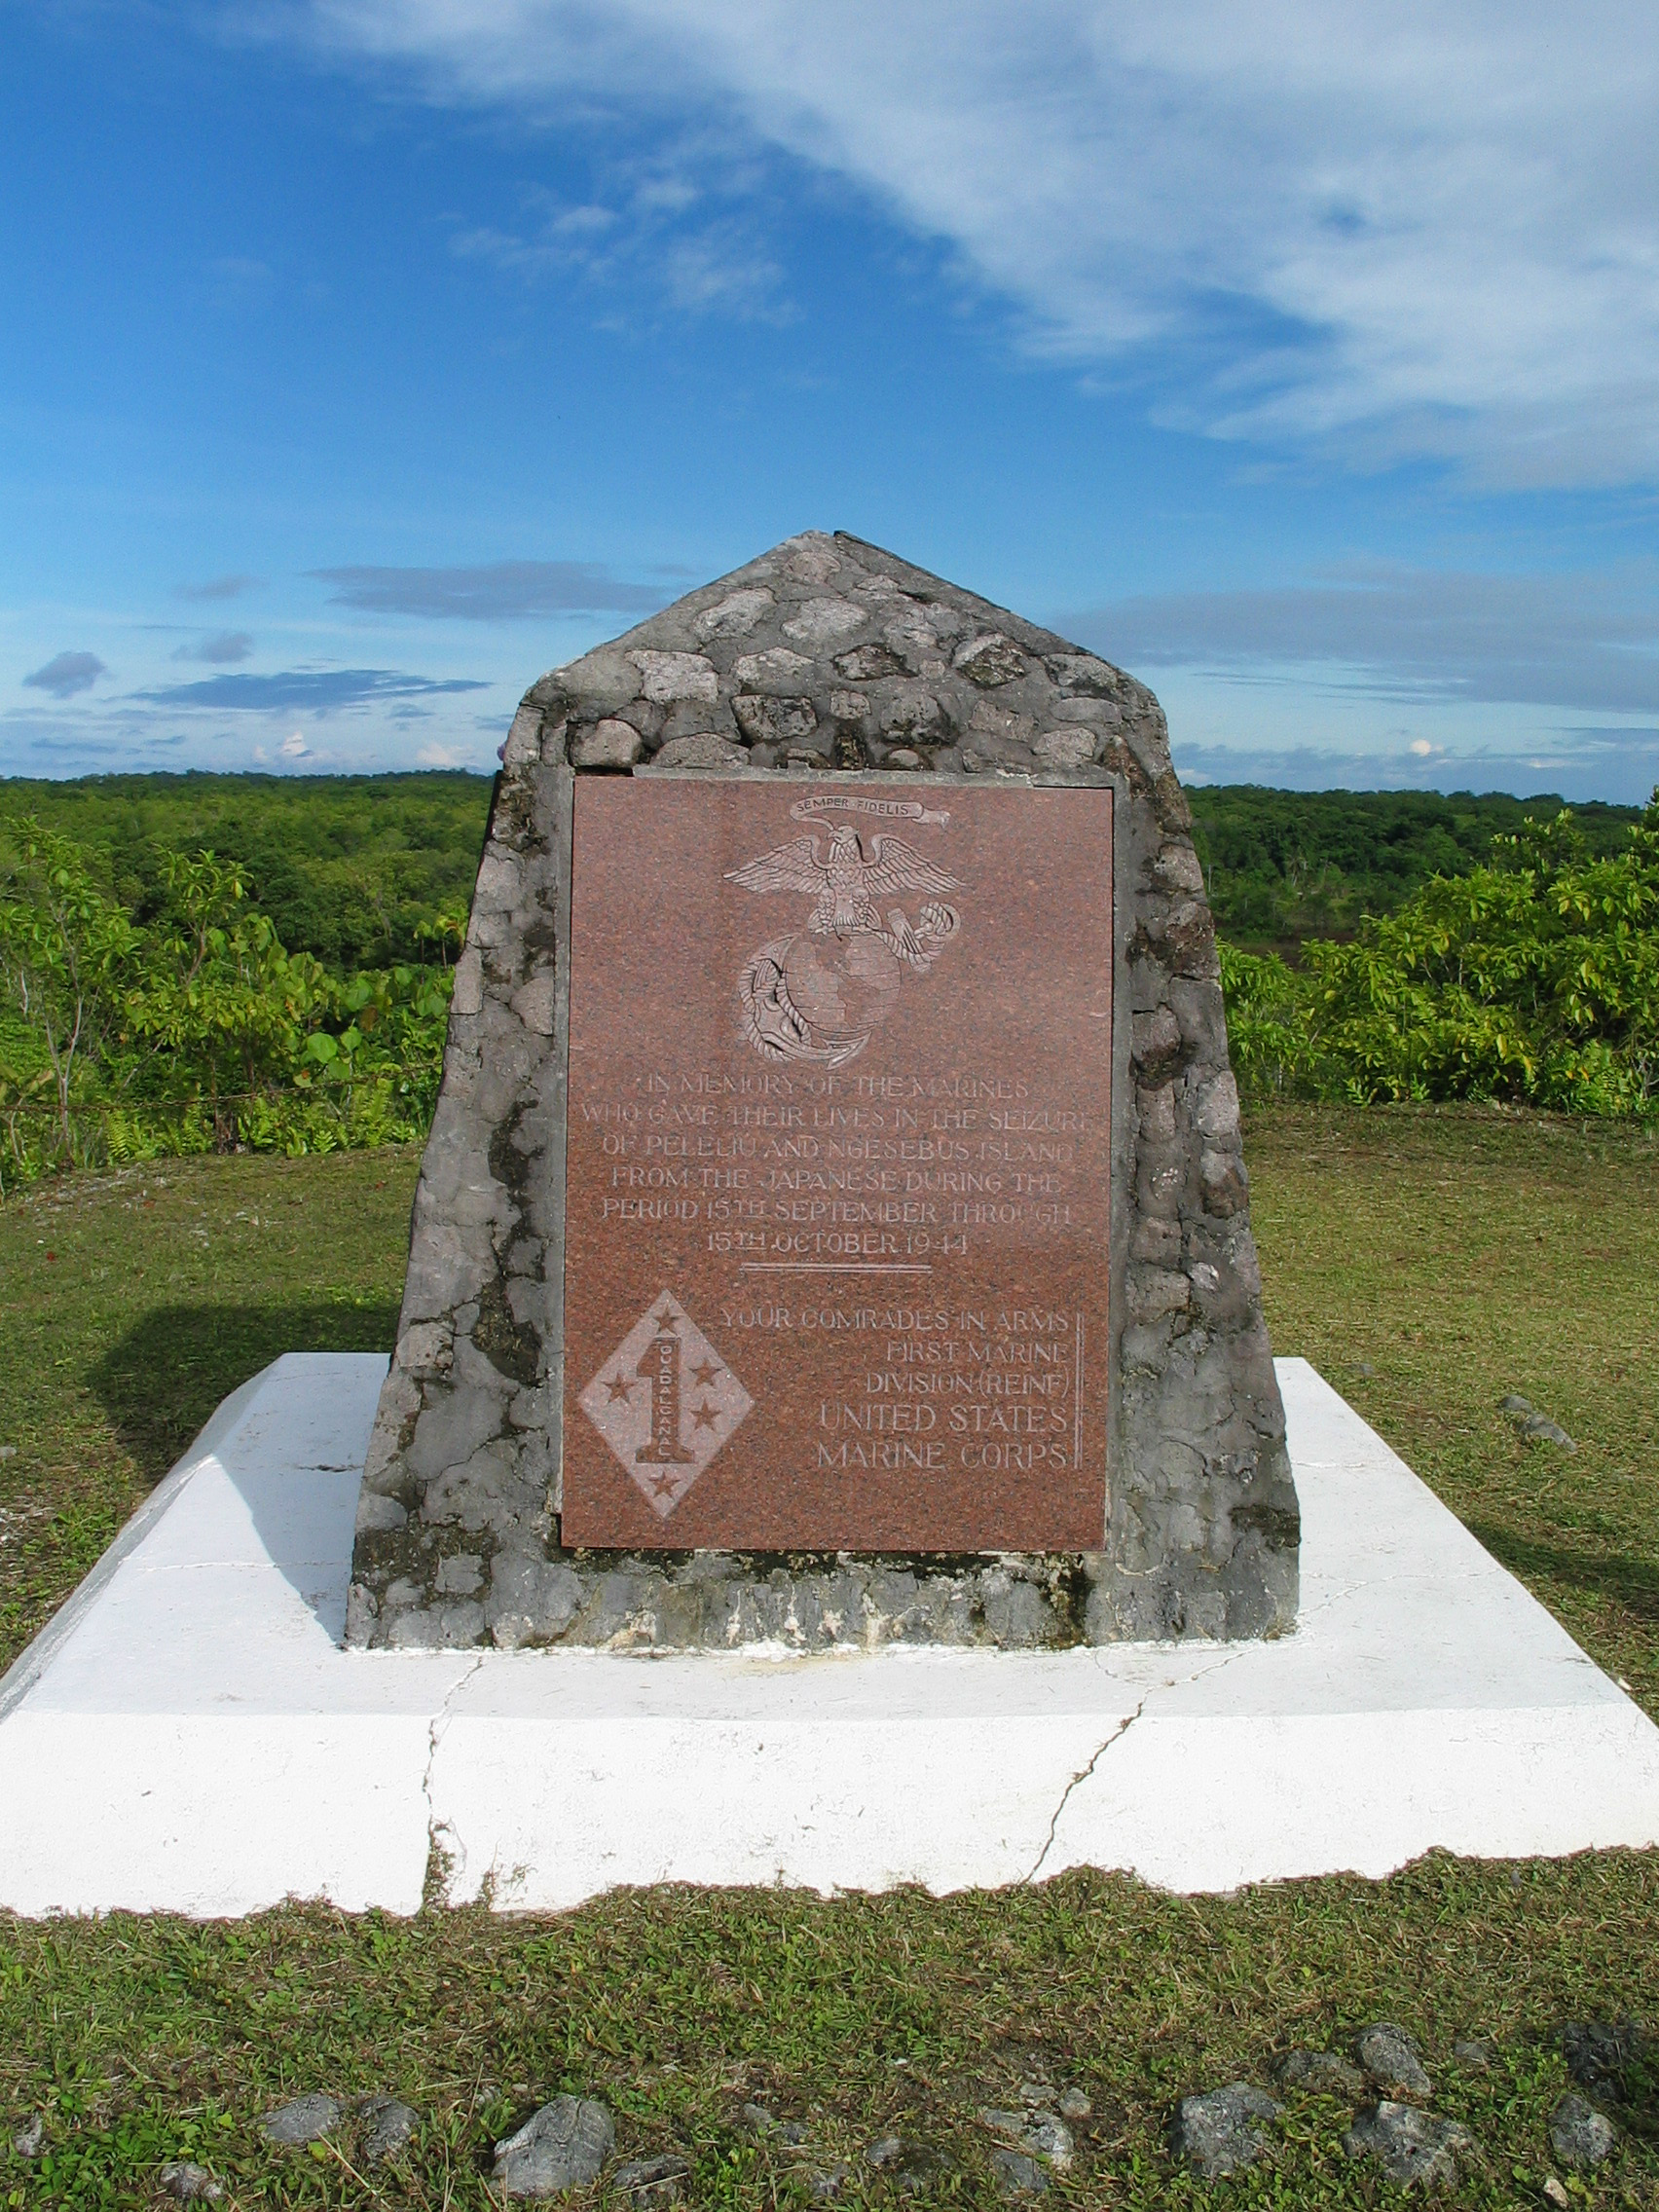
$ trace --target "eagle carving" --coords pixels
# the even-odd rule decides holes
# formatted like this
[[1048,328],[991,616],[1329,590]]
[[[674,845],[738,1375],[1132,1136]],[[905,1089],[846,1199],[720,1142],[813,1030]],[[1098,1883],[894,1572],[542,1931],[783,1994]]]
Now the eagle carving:
[[[841,824],[832,830],[827,857],[816,836],[803,835],[728,873],[726,878],[756,892],[794,891],[817,897],[808,926],[814,936],[846,938],[862,929],[885,935],[876,899],[906,889],[942,894],[961,888],[959,881],[897,837],[870,836],[867,858],[856,830]],[[901,935],[915,936],[906,923]]]
[[[826,851],[817,835],[803,834],[730,871],[724,877],[752,892],[804,894],[815,901],[804,932],[765,943],[749,959],[739,986],[742,1032],[757,1052],[769,1059],[813,1059],[835,1067],[856,1056],[893,1010],[904,969],[924,976],[960,926],[960,915],[942,895],[961,889],[960,880],[899,837],[871,834],[866,847],[852,826],[836,825]],[[930,894],[912,923],[902,905],[877,903],[908,890]]]

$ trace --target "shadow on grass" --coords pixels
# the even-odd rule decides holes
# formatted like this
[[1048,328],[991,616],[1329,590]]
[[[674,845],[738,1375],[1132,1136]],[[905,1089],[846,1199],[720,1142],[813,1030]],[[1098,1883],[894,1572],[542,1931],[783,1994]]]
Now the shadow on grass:
[[118,1436],[149,1483],[159,1482],[228,1394],[286,1351],[391,1351],[399,1308],[395,1299],[368,1295],[361,1298],[253,1305],[181,1305],[157,1308],[143,1314],[92,1369],[89,1379]]
[[1659,1627],[1659,1562],[1620,1553],[1599,1554],[1537,1543],[1489,1522],[1469,1522],[1471,1532],[1505,1567],[1531,1586],[1552,1583],[1572,1587],[1611,1603],[1644,1626]]

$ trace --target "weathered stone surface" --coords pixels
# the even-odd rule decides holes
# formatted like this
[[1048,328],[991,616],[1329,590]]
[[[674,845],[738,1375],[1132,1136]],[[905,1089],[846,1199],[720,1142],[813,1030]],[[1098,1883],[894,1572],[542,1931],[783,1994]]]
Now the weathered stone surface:
[[614,2193],[635,2206],[656,2206],[676,2202],[682,2196],[691,2172],[688,2160],[676,2154],[660,2154],[624,2162],[613,2171],[609,2186]]
[[298,2146],[319,2140],[337,2128],[344,2116],[344,2108],[338,2100],[324,2093],[313,2092],[289,2101],[266,2115],[261,2124],[264,2135],[272,2143],[286,2146]]
[[1041,2157],[1059,2171],[1071,2165],[1075,2148],[1072,2131],[1055,2112],[1043,2110],[1014,2112],[986,2108],[979,2113],[980,2122],[994,2133],[1012,2138],[1021,2151],[1032,2157]]
[[1512,1392],[1499,1401],[1499,1409],[1509,1417],[1523,1440],[1530,1444],[1548,1444],[1569,1452],[1577,1451],[1576,1442],[1558,1422],[1538,1410],[1523,1396]]
[[13,2139],[13,2148],[18,2157],[31,2160],[39,2156],[45,2140],[45,2122],[43,2114],[35,2113],[16,2132]]
[[1613,2123],[1582,2095],[1571,2091],[1555,2106],[1549,2124],[1550,2139],[1557,2155],[1564,2164],[1585,2170],[1603,2162],[1615,2149],[1618,2135]]
[[409,2143],[419,2126],[419,2116],[412,2108],[397,2099],[382,2095],[367,2098],[358,2105],[356,2117],[363,2155],[371,2163],[378,2163],[394,2155]]
[[1217,2090],[1181,2099],[1170,2129],[1171,2153],[1187,2161],[1205,2180],[1218,2179],[1245,2167],[1264,2156],[1271,2145],[1262,2125],[1276,2119],[1282,2109],[1275,2099],[1252,2084],[1238,2082]]
[[1007,2200],[1044,2193],[1049,2187],[1048,2176],[1029,2154],[1000,2147],[991,2152],[990,2163],[1000,2195]]
[[671,739],[661,746],[651,764],[656,769],[729,769],[746,765],[746,757],[742,746],[714,732],[699,732]]
[[164,2193],[180,2202],[214,2202],[223,2198],[225,2192],[207,2169],[193,2161],[177,2160],[164,2163],[158,2176],[159,2184]]
[[571,759],[574,766],[592,769],[626,769],[642,758],[644,743],[641,733],[628,722],[608,719],[602,720],[576,740],[571,749]]
[[561,2194],[596,2181],[614,2148],[614,2128],[607,2108],[595,2100],[563,2095],[540,2107],[517,2132],[496,2144],[493,2179],[507,2197],[537,2198]]
[[[359,1644],[676,1644],[778,1637],[804,1649],[851,1640],[1065,1641],[1275,1634],[1295,1617],[1298,1523],[1260,1298],[1213,940],[1162,718],[1151,693],[1103,660],[858,540],[808,534],[535,684],[514,719],[454,995],[444,1083],[417,1196],[403,1314],[365,1470],[347,1634]],[[713,756],[712,775],[809,772],[808,791],[909,756],[888,772],[908,797],[982,780],[1082,781],[1115,793],[1113,1227],[1099,1266],[1110,1282],[1112,1395],[1105,1456],[1109,1505],[1095,1545],[1037,1561],[770,1558],[581,1554],[563,1542],[564,1006],[572,775],[606,771],[588,747],[607,721],[634,731],[651,774]],[[1045,735],[1090,743],[1091,761],[1068,770],[1032,749]],[[781,718],[756,742],[737,712],[739,697],[773,702]]]
[[1272,2068],[1272,2077],[1281,2086],[1309,2091],[1312,2093],[1358,2099],[1365,2091],[1365,2078],[1351,2065],[1337,2053],[1296,2048],[1283,2054]]
[[1383,2100],[1360,2115],[1344,2136],[1344,2148],[1351,2157],[1376,2157],[1389,2180],[1403,2186],[1417,2183],[1426,2188],[1450,2187],[1456,2182],[1460,2158],[1474,2149],[1473,2136],[1460,2123],[1423,2112],[1414,2106]]
[[1364,2028],[1355,2036],[1354,2050],[1360,2066],[1377,2088],[1392,2098],[1406,2097],[1425,2100],[1433,2096],[1432,2083],[1421,2062],[1416,2044],[1404,2031],[1391,2023],[1377,2023]]

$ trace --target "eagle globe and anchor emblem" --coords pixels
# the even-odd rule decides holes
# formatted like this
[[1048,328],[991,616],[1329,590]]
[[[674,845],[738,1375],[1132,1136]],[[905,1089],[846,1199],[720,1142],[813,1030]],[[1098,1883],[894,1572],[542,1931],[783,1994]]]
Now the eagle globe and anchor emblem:
[[[960,914],[942,896],[964,888],[958,879],[898,836],[869,833],[866,841],[850,822],[828,823],[828,850],[812,830],[729,872],[724,878],[756,893],[802,893],[815,901],[804,931],[771,940],[751,955],[739,984],[743,1035],[758,1053],[772,1060],[811,1060],[835,1068],[855,1058],[893,1012],[905,970],[923,977],[961,928]],[[790,807],[793,819],[812,825],[836,812],[944,826],[949,814],[914,802],[848,793],[807,797]],[[876,903],[905,890],[930,894],[912,924],[902,906]]]

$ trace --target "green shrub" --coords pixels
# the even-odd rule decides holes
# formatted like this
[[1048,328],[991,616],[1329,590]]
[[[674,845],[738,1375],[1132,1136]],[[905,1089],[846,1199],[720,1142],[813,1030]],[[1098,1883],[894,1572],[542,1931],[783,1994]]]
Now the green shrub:
[[128,1161],[238,1147],[295,1155],[421,1139],[428,1125],[437,1093],[452,977],[447,968],[405,965],[336,977],[312,956],[285,949],[271,919],[250,904],[244,869],[210,853],[165,857],[165,903],[147,925],[126,909],[111,889],[103,857],[24,817],[0,824],[0,1190],[55,1166]]
[[1589,856],[1567,811],[1494,840],[1487,864],[1463,875],[1432,878],[1391,914],[1367,918],[1351,942],[1308,941],[1299,967],[1223,947],[1222,962],[1235,1069],[1246,1089],[1359,1102],[1446,1099],[1501,1100],[1594,1116],[1649,1116],[1659,1110],[1659,797],[1657,793],[1615,856]]

